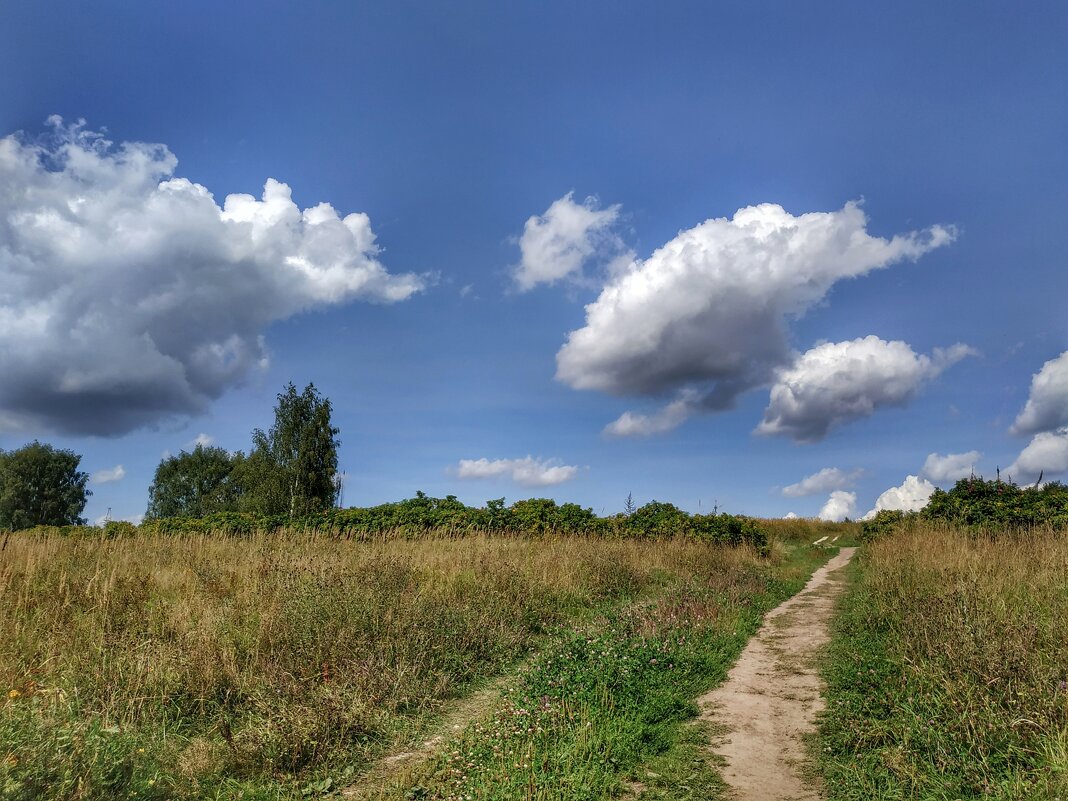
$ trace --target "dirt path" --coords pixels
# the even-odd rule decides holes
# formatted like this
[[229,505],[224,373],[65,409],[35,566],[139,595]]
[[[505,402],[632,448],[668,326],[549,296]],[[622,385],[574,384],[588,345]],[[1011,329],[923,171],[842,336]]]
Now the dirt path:
[[453,703],[435,728],[436,733],[409,745],[403,750],[395,752],[381,758],[354,784],[341,790],[342,798],[363,801],[386,798],[406,785],[420,767],[437,754],[446,739],[459,733],[472,721],[487,714],[500,699],[502,692],[514,675],[508,674],[498,678],[474,693]]
[[750,641],[724,684],[698,699],[703,719],[711,722],[717,732],[712,749],[727,760],[721,772],[737,801],[815,801],[822,797],[819,789],[802,775],[805,752],[804,737],[814,731],[814,716],[822,708],[821,685],[814,662],[816,656],[829,639],[829,622],[835,601],[846,584],[840,569],[850,561],[856,548],[844,548],[814,574],[802,591],[769,613],[759,631]]

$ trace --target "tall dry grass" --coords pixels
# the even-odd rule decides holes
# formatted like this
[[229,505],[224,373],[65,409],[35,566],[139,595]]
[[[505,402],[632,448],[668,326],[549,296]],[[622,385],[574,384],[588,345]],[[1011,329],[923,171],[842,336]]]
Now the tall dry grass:
[[573,539],[467,538],[355,542],[314,535],[143,537],[107,540],[13,536],[0,554],[0,762],[0,795],[13,798],[106,798],[121,790],[126,797],[199,797],[245,781],[249,798],[266,782],[304,775],[341,758],[357,770],[413,719],[433,712],[476,680],[499,672],[527,652],[542,633],[595,609],[680,578],[729,583],[736,572],[758,569],[754,553],[680,540],[639,542]]
[[797,544],[808,544],[826,536],[828,542],[834,538],[836,546],[858,545],[862,524],[853,521],[837,522],[822,521],[814,518],[779,519],[760,519],[760,525],[772,535],[773,541],[787,542]]
[[1068,798],[1068,536],[1063,532],[1033,532],[993,537],[923,525],[874,542],[860,555],[859,582],[844,611],[832,663],[830,713],[824,724],[825,747],[830,749],[830,783],[834,798]]

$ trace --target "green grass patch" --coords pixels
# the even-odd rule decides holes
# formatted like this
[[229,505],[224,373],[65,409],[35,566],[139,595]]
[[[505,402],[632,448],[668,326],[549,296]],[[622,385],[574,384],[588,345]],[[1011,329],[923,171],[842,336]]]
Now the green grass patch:
[[824,674],[828,685],[828,706],[820,721],[819,760],[831,801],[882,799],[1068,799],[1068,540],[1062,534],[993,540],[931,528],[894,535],[870,545],[854,562],[855,581],[837,616]]
[[[672,726],[693,712],[690,700],[706,676],[716,675],[769,598],[805,572],[780,556],[677,537],[654,541],[621,541],[579,537],[435,538],[365,542],[311,534],[300,536],[144,536],[107,539],[14,534],[0,556],[0,768],[0,799],[285,799],[329,796],[361,777],[376,760],[428,731],[452,702],[533,657],[510,703],[538,715],[543,695],[558,723],[590,720],[599,740],[592,753],[610,750],[616,760],[584,773],[608,788],[614,775],[670,745]],[[573,657],[572,687],[601,682],[571,699],[544,684],[559,672],[549,651]],[[583,755],[587,736],[577,722],[557,746]],[[609,650],[620,665],[594,661],[594,646]],[[665,688],[677,679],[690,688],[678,696]],[[643,707],[631,706],[630,696],[641,696]]]
[[675,583],[654,600],[632,605],[605,617],[598,626],[563,637],[531,661],[492,718],[475,723],[449,745],[420,776],[386,797],[444,800],[562,799],[585,801],[625,795],[667,799],[706,798],[720,783],[701,731],[690,723],[697,713],[695,697],[720,682],[759,625],[765,612],[801,589],[813,569],[827,557],[820,549],[793,549],[790,560],[776,569],[748,566],[737,571],[727,585],[709,575]]

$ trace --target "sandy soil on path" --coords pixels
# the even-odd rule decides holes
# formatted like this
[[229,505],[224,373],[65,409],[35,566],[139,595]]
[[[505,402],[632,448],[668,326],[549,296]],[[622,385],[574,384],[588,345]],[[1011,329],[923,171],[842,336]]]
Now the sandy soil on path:
[[727,760],[721,772],[736,801],[815,801],[823,796],[816,784],[802,774],[805,757],[804,737],[815,730],[815,715],[823,706],[822,687],[814,661],[829,638],[829,624],[835,601],[846,585],[841,569],[851,560],[856,548],[843,548],[826,565],[816,571],[802,591],[767,614],[761,629],[750,641],[724,683],[699,699],[702,719],[712,722],[714,731],[713,751]]

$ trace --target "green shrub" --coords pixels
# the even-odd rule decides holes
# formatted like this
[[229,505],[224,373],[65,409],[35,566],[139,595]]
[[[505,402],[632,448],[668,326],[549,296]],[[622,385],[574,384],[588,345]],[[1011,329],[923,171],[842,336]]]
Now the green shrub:
[[1051,482],[1044,485],[1021,488],[1011,481],[984,480],[980,476],[959,480],[950,491],[936,489],[922,513],[925,519],[949,524],[975,527],[1016,528],[1042,526],[1061,527],[1068,526],[1068,486],[1058,482]]
[[126,521],[107,521],[103,527],[104,536],[112,538],[115,537],[132,536],[136,534],[138,529],[133,523]]
[[266,515],[247,512],[217,512],[200,517],[179,516],[148,519],[138,527],[123,521],[110,522],[102,529],[91,527],[65,527],[63,535],[126,536],[139,532],[155,534],[222,534],[232,536],[250,536],[257,532],[313,530],[341,537],[373,537],[387,534],[421,536],[430,532],[460,536],[471,534],[590,536],[643,539],[659,539],[680,536],[733,546],[748,545],[766,555],[770,536],[766,528],[752,518],[723,514],[692,515],[667,502],[651,501],[632,513],[600,517],[590,509],[573,503],[558,504],[554,499],[539,498],[519,500],[506,507],[503,498],[488,501],[485,507],[469,507],[453,496],[435,498],[418,491],[414,498],[363,508],[332,509],[295,519],[282,515]]
[[861,539],[865,542],[871,542],[900,530],[906,521],[916,517],[916,513],[907,513],[900,510],[881,510],[871,519],[863,521],[861,527]]

